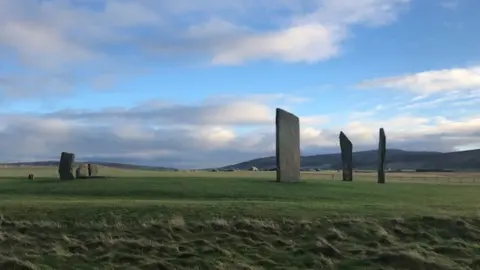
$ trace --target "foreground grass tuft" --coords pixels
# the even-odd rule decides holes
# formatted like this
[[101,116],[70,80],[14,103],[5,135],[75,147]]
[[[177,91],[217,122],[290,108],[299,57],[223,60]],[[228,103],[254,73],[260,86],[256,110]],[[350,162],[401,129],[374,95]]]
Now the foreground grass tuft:
[[420,217],[404,219],[364,219],[334,218],[317,221],[239,219],[197,220],[184,220],[179,215],[169,219],[144,221],[138,224],[98,223],[89,222],[72,224],[42,221],[13,220],[6,218],[2,219],[0,248],[5,254],[0,259],[0,269],[70,269],[125,269],[319,269],[413,269],[475,269],[479,263],[480,245],[480,219],[424,218]]

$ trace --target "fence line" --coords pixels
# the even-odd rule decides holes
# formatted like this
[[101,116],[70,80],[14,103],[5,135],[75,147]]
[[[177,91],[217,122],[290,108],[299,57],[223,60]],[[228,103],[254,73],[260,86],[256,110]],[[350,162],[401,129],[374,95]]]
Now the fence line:
[[[459,177],[443,176],[429,176],[431,177],[424,176],[393,176],[386,174],[386,181],[390,180],[397,181],[421,182],[442,183],[480,183],[480,175],[476,176],[468,176],[470,177],[463,176]],[[376,180],[376,175],[367,175],[357,174],[353,176],[355,178]],[[342,180],[342,175],[335,174],[331,174],[330,177],[333,180]]]

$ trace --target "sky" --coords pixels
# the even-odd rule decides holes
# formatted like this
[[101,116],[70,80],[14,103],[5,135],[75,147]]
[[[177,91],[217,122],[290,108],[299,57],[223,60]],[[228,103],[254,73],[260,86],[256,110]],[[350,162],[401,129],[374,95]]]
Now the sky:
[[476,34],[480,23],[480,0],[293,0],[262,1],[250,0],[134,0],[0,0],[0,162],[33,161],[58,159],[61,151],[74,152],[78,160],[100,160],[182,168],[201,168],[228,165],[254,158],[275,155],[275,108],[282,108],[300,117],[301,155],[339,152],[338,134],[341,130],[353,141],[354,151],[377,149],[379,128],[385,128],[388,148],[422,151],[455,151],[480,148],[480,35]]

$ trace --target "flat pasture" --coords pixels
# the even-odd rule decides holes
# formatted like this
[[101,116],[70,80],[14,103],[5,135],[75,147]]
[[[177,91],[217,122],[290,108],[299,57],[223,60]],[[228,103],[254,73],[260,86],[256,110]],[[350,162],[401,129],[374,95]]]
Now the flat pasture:
[[[225,172],[221,171],[217,172],[201,171],[166,171],[144,170],[135,170],[104,167],[100,167],[100,171],[102,175],[113,177],[172,177],[176,178],[187,177],[224,178],[252,178],[275,179],[275,172],[263,171],[241,171]],[[480,172],[388,172],[386,175],[387,181],[400,182],[427,183],[480,183]],[[31,172],[37,177],[46,177],[50,178],[57,177],[57,167],[51,166],[42,167],[38,166],[31,167],[25,166],[23,167],[0,167],[0,178],[17,177],[27,177]],[[335,171],[320,171],[316,172],[304,171],[300,173],[303,180],[341,180],[341,172]],[[354,172],[354,180],[363,181],[376,181],[377,175],[375,171],[368,171],[366,172]]]
[[[375,173],[358,173],[356,182],[341,182],[338,172],[303,172],[301,183],[285,184],[274,183],[275,172],[163,172],[100,168],[107,179],[91,179],[60,182],[56,177],[56,167],[0,168],[0,269],[447,269],[480,269],[480,187],[477,183],[428,180],[448,177],[441,174],[422,173],[422,180],[407,180],[410,173],[405,174],[403,180],[391,180],[384,185],[375,184]],[[34,173],[38,178],[34,180],[27,180],[28,173]],[[465,174],[463,178],[476,178],[475,174]]]

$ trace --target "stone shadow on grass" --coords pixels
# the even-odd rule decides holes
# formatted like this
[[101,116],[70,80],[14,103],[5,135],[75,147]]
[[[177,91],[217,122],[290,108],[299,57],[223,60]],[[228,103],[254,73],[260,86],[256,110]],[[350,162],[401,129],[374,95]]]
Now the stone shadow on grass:
[[[78,178],[73,180],[67,181],[62,181],[58,178],[52,178],[54,177],[46,178],[37,178],[34,180],[32,180],[29,182],[38,184],[55,183],[66,183],[74,181],[88,180],[99,179],[110,179],[117,178],[117,177],[97,176],[93,176],[95,177]],[[24,178],[16,177],[14,178],[8,178],[11,179],[22,179]]]
[[294,184],[296,185],[305,184],[309,184],[306,182],[301,182],[303,181],[295,182],[280,182],[276,180],[269,180],[266,182],[274,183],[283,184],[290,185]]
[[77,177],[76,180],[94,179],[102,179],[113,178],[115,177],[99,176],[84,176],[80,177]]

